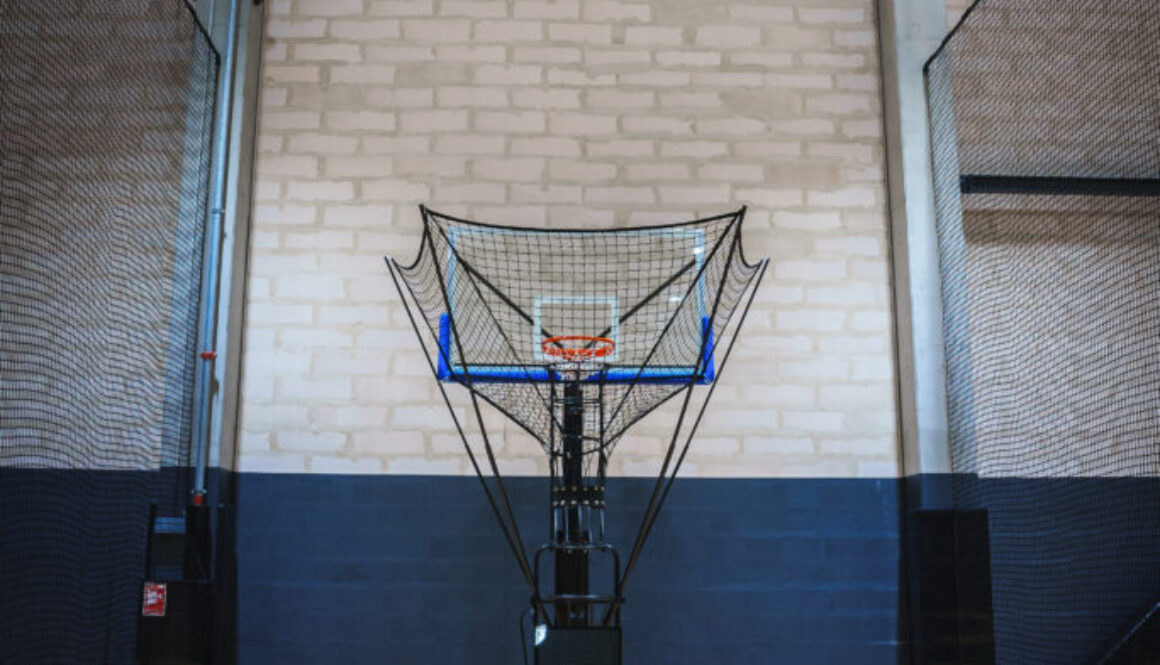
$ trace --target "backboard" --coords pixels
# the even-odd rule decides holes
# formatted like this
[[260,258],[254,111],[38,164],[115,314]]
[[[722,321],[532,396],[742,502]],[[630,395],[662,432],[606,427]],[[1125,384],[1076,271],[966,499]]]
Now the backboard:
[[[613,352],[587,377],[588,381],[654,383],[707,383],[713,380],[712,330],[709,321],[711,305],[705,263],[707,240],[706,229],[677,226],[612,231],[553,231],[551,246],[537,242],[544,232],[477,225],[447,227],[445,241],[446,307],[439,320],[439,379],[447,381],[498,382],[543,382],[552,380],[552,358],[543,352],[543,340],[564,334],[612,339]],[[609,254],[609,242],[615,238],[617,252]],[[519,276],[512,274],[514,265],[525,266]],[[666,329],[659,341],[657,332]]]

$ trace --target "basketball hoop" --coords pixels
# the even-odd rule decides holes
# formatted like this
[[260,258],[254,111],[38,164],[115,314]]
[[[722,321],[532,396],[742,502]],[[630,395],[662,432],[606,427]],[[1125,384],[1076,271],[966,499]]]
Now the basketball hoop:
[[[424,223],[423,247],[411,266],[386,260],[402,303],[497,520],[530,589],[536,625],[612,640],[599,650],[601,662],[618,662],[624,583],[635,564],[685,456],[754,297],[768,262],[746,263],[740,246],[743,210],[681,224],[627,229],[526,229],[485,225],[451,217],[420,207]],[[683,400],[656,483],[625,566],[605,533],[605,489],[611,451],[628,429],[671,397],[683,393]],[[539,441],[548,457],[550,505],[547,541],[529,557],[501,476],[481,406],[486,401]],[[444,384],[454,384],[469,391],[482,445],[491,468],[490,477],[483,470]],[[536,645],[538,662],[556,662],[559,646],[571,642],[541,638]],[[612,573],[607,583],[590,585],[595,570]],[[542,557],[554,557],[550,574],[541,570]],[[700,406],[692,409],[694,388],[699,386]],[[549,592],[542,583],[548,575],[556,579]]]
[[[615,341],[605,337],[578,335],[565,335],[545,338],[541,344],[542,352],[547,356],[570,362],[575,362],[610,356],[615,349]],[[575,345],[583,342],[583,346]]]

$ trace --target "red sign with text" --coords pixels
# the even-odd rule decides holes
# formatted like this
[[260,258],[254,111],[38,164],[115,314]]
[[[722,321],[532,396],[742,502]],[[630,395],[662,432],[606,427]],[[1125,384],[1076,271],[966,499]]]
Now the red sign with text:
[[142,616],[150,616],[161,617],[165,616],[167,592],[167,585],[163,582],[145,582],[144,587],[142,611]]

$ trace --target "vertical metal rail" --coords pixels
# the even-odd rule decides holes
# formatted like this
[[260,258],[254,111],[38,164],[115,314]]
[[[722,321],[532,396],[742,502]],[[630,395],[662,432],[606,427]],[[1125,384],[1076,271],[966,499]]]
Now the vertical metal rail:
[[195,505],[203,504],[206,491],[206,473],[214,361],[217,355],[214,348],[220,281],[220,256],[224,231],[227,190],[228,162],[233,104],[234,75],[238,30],[242,0],[231,0],[225,42],[218,79],[217,108],[212,160],[210,204],[203,250],[202,285],[199,307],[198,353],[193,410],[193,424],[191,457],[195,469],[191,498]]
[[[583,466],[584,460],[584,428],[585,410],[583,389],[578,375],[565,380],[562,403],[563,413],[562,450],[563,465],[561,498],[565,500],[565,527],[555,535],[562,546],[555,554],[555,590],[558,595],[585,596],[589,590],[589,551],[580,547],[587,544],[589,535],[582,520],[585,507],[580,498],[586,490]],[[590,604],[569,599],[557,602],[555,618],[558,626],[588,626],[590,619]]]

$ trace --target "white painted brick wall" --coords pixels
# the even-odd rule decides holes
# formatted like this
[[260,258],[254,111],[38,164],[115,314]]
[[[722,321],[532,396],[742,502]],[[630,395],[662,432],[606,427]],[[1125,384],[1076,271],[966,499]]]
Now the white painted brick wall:
[[[750,204],[745,240],[749,257],[771,256],[775,261],[686,466],[686,474],[735,476],[894,475],[896,466],[883,157],[873,0],[779,0],[775,2],[547,0],[281,0],[268,7],[248,314],[241,469],[343,473],[470,473],[470,469],[384,268],[382,254],[409,257],[418,245],[418,202],[454,214],[505,224],[608,226],[676,221]],[[645,419],[612,456],[614,473],[655,473],[675,413],[667,407]],[[542,471],[542,453],[518,428],[492,412],[486,420],[505,472]],[[454,390],[457,413],[481,445],[466,397]]]
[[945,0],[946,4],[947,12],[948,29],[953,28],[959,21],[967,9],[973,4],[974,0]]

